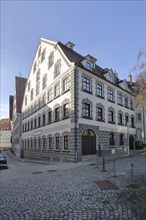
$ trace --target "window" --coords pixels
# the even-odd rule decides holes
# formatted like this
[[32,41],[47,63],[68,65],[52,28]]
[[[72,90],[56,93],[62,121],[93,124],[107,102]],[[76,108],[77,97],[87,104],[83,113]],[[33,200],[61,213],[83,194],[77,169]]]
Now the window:
[[52,99],[52,90],[51,88],[48,92],[48,101],[49,103]]
[[114,100],[114,91],[112,89],[108,89],[108,100],[113,102]]
[[37,82],[36,87],[36,96],[39,94],[40,90],[40,82]]
[[100,107],[98,107],[97,110],[97,120],[102,121],[103,119],[103,109]]
[[55,143],[56,149],[59,149],[59,139],[58,135],[55,139]]
[[52,51],[49,56],[48,59],[48,69],[50,69],[54,62],[54,52]]
[[33,68],[33,74],[36,70],[36,63],[35,61]]
[[109,123],[114,123],[114,112],[113,111],[109,111]]
[[41,107],[41,99],[39,97],[38,104],[38,109],[42,108]]
[[134,128],[135,127],[134,122],[134,117],[131,117],[131,127]]
[[130,102],[131,108],[131,110],[135,109],[133,107],[133,102],[131,98]]
[[89,70],[91,70],[91,64],[88,62],[86,62],[86,68]]
[[54,78],[55,78],[60,74],[61,70],[61,60],[62,59],[58,60],[56,64],[54,66]]
[[42,105],[43,107],[46,103],[46,92],[42,97]]
[[38,148],[41,148],[41,138],[39,136],[38,141]]
[[69,141],[68,136],[64,136],[64,150],[68,150],[69,146]]
[[43,114],[43,127],[46,123],[46,114]]
[[137,116],[137,121],[139,121],[140,123],[141,119],[141,113],[138,113]]
[[52,121],[52,111],[49,111],[48,114],[48,123],[51,123]]
[[38,148],[37,147],[37,141],[35,137],[34,139],[34,149]]
[[85,77],[83,79],[83,90],[86,91],[90,92],[90,79],[89,79]]
[[67,118],[69,116],[68,112],[69,113],[68,103],[67,103],[63,105],[63,118]]
[[27,96],[25,96],[25,107],[27,104]]
[[41,64],[45,59],[46,50],[45,47],[42,53],[41,60]]
[[69,79],[67,78],[66,77],[63,81],[63,91],[67,91],[69,88]]
[[52,147],[52,137],[49,137],[49,142],[48,140],[49,144],[49,149],[53,148]]
[[118,96],[118,104],[120,105],[124,104],[121,102],[123,102],[122,98],[122,94],[119,93]]
[[43,137],[43,149],[46,149],[46,137]]
[[125,126],[129,126],[128,125],[129,118],[127,114],[125,117]]
[[33,121],[31,121],[31,131],[33,128]]
[[30,140],[31,148],[33,148],[33,139]]
[[122,125],[123,123],[123,117],[121,113],[119,113],[118,116],[119,125]]
[[59,119],[59,107],[55,109],[55,121],[58,121]]
[[113,76],[109,74],[108,79],[110,82],[113,82]]
[[37,83],[40,79],[40,68],[37,72],[36,77],[36,81]]
[[43,77],[42,82],[42,91],[45,87],[46,89],[47,81],[47,75],[46,73]]
[[122,134],[121,133],[119,137],[120,143],[120,145],[124,145],[124,135]]
[[40,57],[41,53],[41,46],[38,51],[38,59]]
[[41,117],[39,115],[38,120],[38,127],[42,126],[41,125]]
[[33,91],[33,87],[31,90],[30,97],[31,102],[33,99],[33,93],[34,95]]
[[83,117],[88,118],[90,118],[90,104],[86,103],[84,103],[83,106]]
[[34,128],[38,127],[37,126],[37,119],[35,117],[34,124]]
[[102,85],[97,83],[96,86],[96,95],[102,97],[103,95],[103,86]]
[[129,98],[125,97],[125,107],[128,108],[128,99]]
[[30,130],[30,126],[29,128],[30,124],[28,121],[28,131]]
[[57,84],[54,89],[54,95],[55,97],[59,96],[60,92],[60,86],[61,85]]
[[28,85],[28,93],[30,91],[30,87],[31,83],[29,80]]
[[109,144],[111,145],[115,145],[114,134],[115,133],[110,133]]

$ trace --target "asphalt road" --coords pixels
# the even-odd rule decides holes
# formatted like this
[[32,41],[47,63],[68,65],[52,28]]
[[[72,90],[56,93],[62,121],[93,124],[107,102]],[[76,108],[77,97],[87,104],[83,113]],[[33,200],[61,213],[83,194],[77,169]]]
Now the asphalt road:
[[[92,161],[77,163],[70,163],[44,164],[30,163],[30,161],[24,162],[15,159],[15,157],[9,152],[5,152],[8,159],[9,169],[0,169],[0,220],[73,220],[90,220],[94,219],[101,220],[146,220],[146,156],[144,155],[136,156],[117,160],[115,163],[115,171],[113,161],[109,161],[105,163],[105,172],[103,172],[102,162],[99,158],[98,164],[92,163]],[[134,167],[130,167],[132,163]]]

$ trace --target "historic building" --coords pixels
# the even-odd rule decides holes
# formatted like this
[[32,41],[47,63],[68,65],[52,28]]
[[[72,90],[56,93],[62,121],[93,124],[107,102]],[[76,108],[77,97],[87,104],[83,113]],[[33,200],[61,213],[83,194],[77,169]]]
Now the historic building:
[[12,143],[14,154],[15,154],[19,157],[23,156],[21,155],[23,151],[21,151],[22,144],[21,144],[22,126],[22,117],[21,110],[22,104],[25,88],[25,86],[27,79],[22,77],[16,76],[15,79],[14,94],[13,99],[12,101],[12,96],[9,97],[9,103],[10,118],[12,118]]
[[11,123],[9,119],[1,119],[0,122],[0,150],[4,150],[3,149],[11,147]]
[[101,147],[102,155],[109,154],[128,154],[129,150],[134,148],[134,144],[136,132],[135,125],[135,114],[132,102],[130,84],[125,80],[120,80],[117,73],[110,69],[104,69],[97,65],[97,59],[90,55],[83,56],[74,51],[74,44],[70,42],[64,45],[60,42],[54,42],[41,38],[36,51],[26,85],[22,107],[22,145],[24,157],[37,158],[44,158],[48,160],[69,160],[77,162],[82,160],[91,155],[95,155]]

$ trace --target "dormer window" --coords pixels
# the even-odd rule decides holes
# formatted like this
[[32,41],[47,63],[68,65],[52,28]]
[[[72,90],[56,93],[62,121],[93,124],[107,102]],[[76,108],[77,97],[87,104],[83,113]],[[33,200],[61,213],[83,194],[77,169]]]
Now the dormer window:
[[86,63],[86,68],[89,70],[91,70],[91,63],[87,62]]
[[113,82],[113,76],[109,74],[108,79],[110,82]]

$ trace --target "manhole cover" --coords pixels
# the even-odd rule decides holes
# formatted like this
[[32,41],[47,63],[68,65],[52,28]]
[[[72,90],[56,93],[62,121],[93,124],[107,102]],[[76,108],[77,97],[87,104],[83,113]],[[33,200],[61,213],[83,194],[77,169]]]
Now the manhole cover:
[[108,180],[102,180],[98,181],[95,181],[95,184],[102,190],[118,190],[119,188],[111,182]]
[[46,172],[56,172],[58,170],[49,170]]
[[39,174],[43,173],[39,171],[37,172],[32,172],[32,174]]

